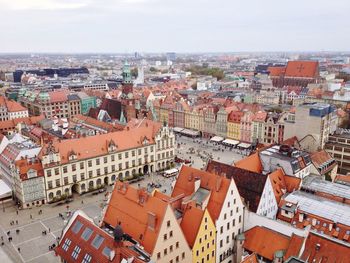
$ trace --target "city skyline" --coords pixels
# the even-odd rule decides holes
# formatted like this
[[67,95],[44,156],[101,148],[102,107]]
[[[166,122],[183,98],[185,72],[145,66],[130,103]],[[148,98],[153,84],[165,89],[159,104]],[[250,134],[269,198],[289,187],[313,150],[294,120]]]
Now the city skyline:
[[256,0],[242,2],[225,0],[216,2],[206,0],[196,1],[125,0],[117,1],[105,0],[101,1],[85,0],[64,1],[60,0],[40,0],[32,1],[16,0],[12,1],[0,0],[0,4],[3,11],[0,29],[6,35],[0,45],[0,53],[130,53],[136,51],[151,53],[172,51],[182,53],[227,52],[269,52],[277,50],[281,52],[327,51],[348,51],[350,40],[350,30],[345,27],[350,4],[344,0],[336,0],[336,5],[327,1],[297,1],[281,4],[274,0],[261,2]]

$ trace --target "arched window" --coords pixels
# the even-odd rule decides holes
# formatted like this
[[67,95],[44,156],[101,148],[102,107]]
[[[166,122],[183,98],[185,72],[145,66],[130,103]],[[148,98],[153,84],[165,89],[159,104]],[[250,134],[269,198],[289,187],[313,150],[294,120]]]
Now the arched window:
[[111,180],[114,182],[116,179],[116,175],[112,175]]
[[101,179],[100,178],[97,180],[97,184],[98,186],[101,185]]
[[56,193],[57,196],[61,196],[61,190],[58,190]]
[[81,186],[81,190],[84,191],[85,191],[85,186],[84,182]]
[[49,194],[49,199],[53,199],[54,195],[52,192],[50,193]]

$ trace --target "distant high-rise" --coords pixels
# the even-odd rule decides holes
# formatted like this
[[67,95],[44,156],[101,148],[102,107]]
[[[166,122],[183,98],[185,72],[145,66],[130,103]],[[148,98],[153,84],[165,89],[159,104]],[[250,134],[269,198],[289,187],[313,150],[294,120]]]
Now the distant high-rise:
[[176,59],[176,53],[174,52],[170,52],[166,53],[166,54],[168,62],[169,61],[175,61]]

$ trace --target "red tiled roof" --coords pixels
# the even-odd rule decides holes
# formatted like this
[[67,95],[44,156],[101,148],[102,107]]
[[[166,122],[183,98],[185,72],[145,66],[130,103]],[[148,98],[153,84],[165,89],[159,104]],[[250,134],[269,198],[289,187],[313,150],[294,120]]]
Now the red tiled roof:
[[302,77],[313,78],[317,76],[318,72],[318,67],[319,63],[315,61],[289,61],[287,64],[285,72],[285,76],[290,77]]
[[271,73],[269,75],[273,77],[278,77],[282,75],[284,75],[286,68],[285,66],[271,66],[273,67],[268,67],[268,71]]
[[[186,197],[194,193],[195,185],[195,180],[200,180],[200,187],[211,191],[211,193],[207,207],[208,210],[214,222],[216,221],[219,216],[228,191],[231,180],[228,179],[222,176],[218,176],[211,173],[183,165],[180,171],[175,185],[171,196],[174,197],[184,194]],[[216,191],[216,187],[218,180],[221,181],[220,187],[218,191]]]
[[[152,254],[157,240],[160,229],[167,207],[169,207],[168,203],[156,197],[147,194],[130,186],[121,182],[117,182],[114,189],[105,214],[103,220],[103,222],[114,228],[119,224],[123,228],[124,232],[128,234],[140,243],[148,253]],[[155,216],[155,222],[154,229],[148,226],[149,212]],[[143,203],[140,202],[140,194],[143,194]]]
[[261,173],[263,169],[261,161],[258,152],[255,153],[249,156],[234,163],[234,167],[235,166],[239,168],[251,171],[257,173]]
[[190,247],[191,248],[192,248],[195,242],[196,238],[198,232],[204,215],[204,211],[194,206],[188,206],[186,210],[184,211],[182,220],[180,225],[187,241]]
[[264,227],[257,226],[252,228],[244,233],[245,235],[245,241],[243,245],[244,248],[251,252],[254,252],[259,255],[269,260],[274,260],[274,252],[281,250],[285,251],[288,249],[290,242],[290,237],[284,235],[278,232],[269,229]]
[[20,159],[22,160],[17,160],[15,163],[15,165],[18,169],[21,180],[26,180],[28,179],[28,175],[27,174],[29,170],[34,170],[37,172],[37,176],[40,177],[40,176],[44,176],[44,174],[41,162],[38,160],[32,162],[26,159]]
[[323,237],[315,233],[310,232],[307,238],[305,243],[305,247],[301,257],[302,260],[307,260],[307,262],[325,262],[329,263],[334,262],[334,263],[339,262],[350,263],[350,248],[344,244],[328,239],[330,238]]

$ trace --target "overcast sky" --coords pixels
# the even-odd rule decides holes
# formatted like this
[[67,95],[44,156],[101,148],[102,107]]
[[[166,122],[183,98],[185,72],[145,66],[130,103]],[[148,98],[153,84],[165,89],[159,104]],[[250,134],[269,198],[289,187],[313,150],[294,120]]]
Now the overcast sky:
[[350,51],[350,0],[188,0],[0,0],[0,52],[136,52],[163,52],[167,51],[184,52],[197,52],[278,51]]

